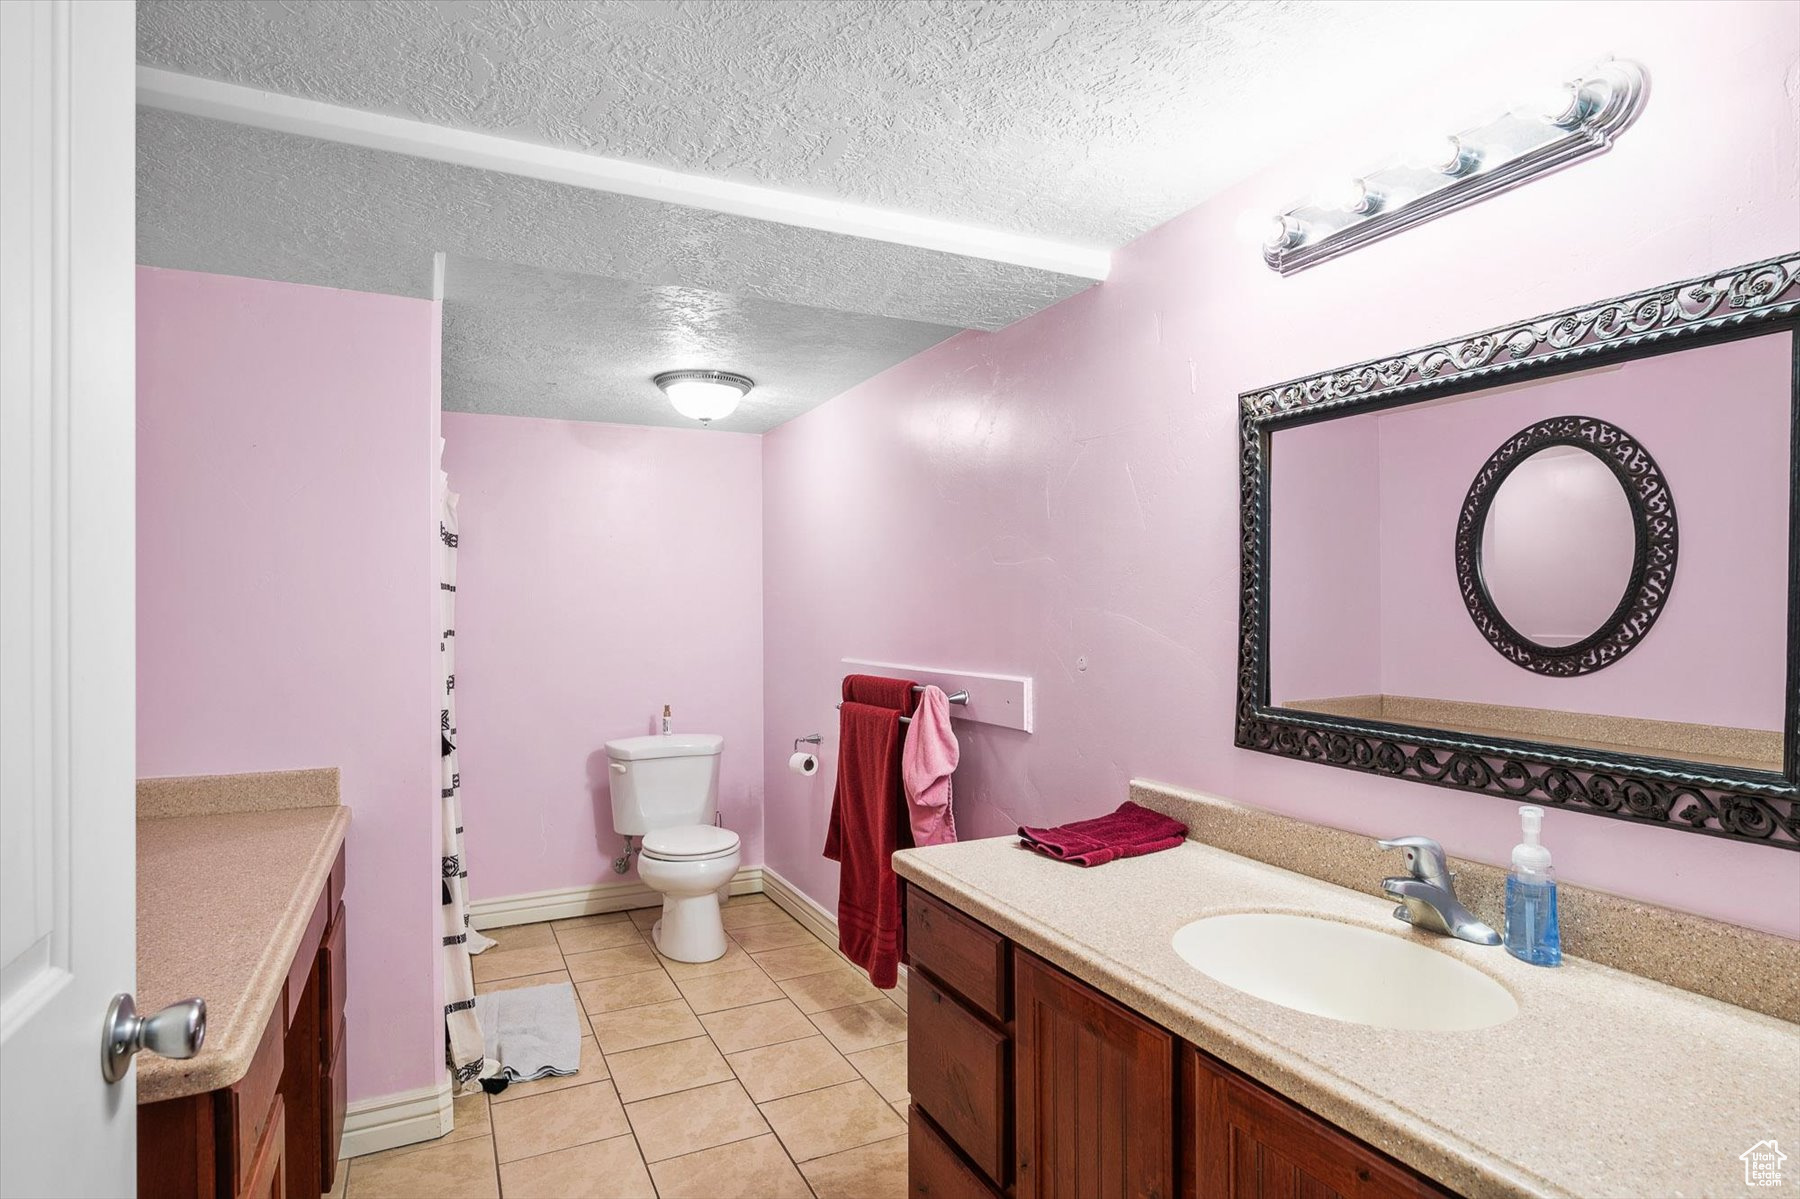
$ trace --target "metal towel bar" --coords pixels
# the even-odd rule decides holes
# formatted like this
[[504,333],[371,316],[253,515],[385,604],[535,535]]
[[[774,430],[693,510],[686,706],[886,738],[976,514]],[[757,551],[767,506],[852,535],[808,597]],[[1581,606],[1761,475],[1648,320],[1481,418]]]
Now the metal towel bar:
[[[960,690],[946,697],[949,703],[959,705],[967,705],[969,696],[967,690]],[[902,715],[899,719],[901,724],[910,724],[913,718]],[[915,693],[922,693],[925,687],[921,685],[914,685],[911,690]],[[834,706],[841,709],[841,701]]]

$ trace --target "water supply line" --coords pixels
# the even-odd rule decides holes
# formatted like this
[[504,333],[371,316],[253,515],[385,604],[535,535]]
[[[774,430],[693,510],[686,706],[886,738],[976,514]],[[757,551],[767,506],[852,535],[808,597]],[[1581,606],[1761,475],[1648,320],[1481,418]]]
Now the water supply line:
[[629,871],[634,850],[634,835],[626,835],[624,849],[621,855],[612,861],[612,870],[618,874],[623,874]]

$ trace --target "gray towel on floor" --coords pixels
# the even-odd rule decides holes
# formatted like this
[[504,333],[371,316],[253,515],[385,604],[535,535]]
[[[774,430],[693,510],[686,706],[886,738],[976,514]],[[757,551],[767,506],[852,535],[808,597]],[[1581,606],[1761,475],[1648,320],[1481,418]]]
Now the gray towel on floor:
[[568,982],[490,992],[475,996],[476,1011],[484,1042],[484,1053],[490,1064],[499,1063],[504,1078],[515,1081],[576,1074],[580,1064],[580,1022],[573,988]]

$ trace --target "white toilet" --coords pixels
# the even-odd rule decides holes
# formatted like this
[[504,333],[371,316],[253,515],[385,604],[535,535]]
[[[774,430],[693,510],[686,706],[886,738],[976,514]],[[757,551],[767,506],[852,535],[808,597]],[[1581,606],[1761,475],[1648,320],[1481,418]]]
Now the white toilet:
[[664,895],[663,915],[652,933],[659,952],[670,959],[689,962],[708,962],[723,956],[726,946],[718,896],[741,863],[739,835],[715,825],[722,736],[707,734],[676,734],[627,738],[607,742],[615,830],[622,835],[642,837],[637,869],[642,882]]

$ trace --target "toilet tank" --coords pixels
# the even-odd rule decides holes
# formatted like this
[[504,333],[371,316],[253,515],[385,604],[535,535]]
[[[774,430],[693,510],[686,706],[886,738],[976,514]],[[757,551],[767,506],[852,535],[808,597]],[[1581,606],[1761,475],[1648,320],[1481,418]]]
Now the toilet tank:
[[638,837],[653,830],[680,825],[713,824],[716,814],[720,755],[724,737],[710,734],[676,734],[625,738],[606,742],[615,832]]

